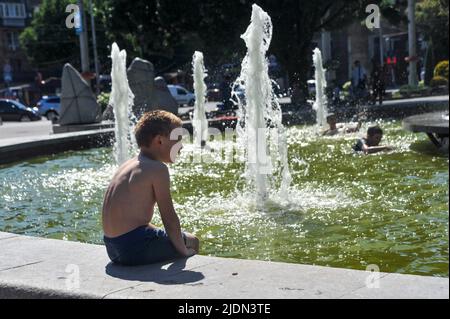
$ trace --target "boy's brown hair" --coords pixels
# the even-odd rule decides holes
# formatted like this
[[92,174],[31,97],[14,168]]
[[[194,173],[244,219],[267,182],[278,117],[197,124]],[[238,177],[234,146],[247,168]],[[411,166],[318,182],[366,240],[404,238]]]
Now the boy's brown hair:
[[329,113],[331,114],[328,114],[327,118],[326,116],[327,123],[330,123],[331,121],[335,122],[337,121],[336,116],[334,113]]
[[367,132],[368,137],[369,136],[373,136],[377,134],[382,135],[383,135],[383,130],[378,125],[376,126],[370,127]]
[[182,126],[182,122],[180,118],[173,114],[172,113],[160,110],[148,112],[141,117],[136,126],[134,131],[135,135],[136,141],[139,147],[148,146],[155,136],[160,135],[169,136],[172,130],[178,127]]

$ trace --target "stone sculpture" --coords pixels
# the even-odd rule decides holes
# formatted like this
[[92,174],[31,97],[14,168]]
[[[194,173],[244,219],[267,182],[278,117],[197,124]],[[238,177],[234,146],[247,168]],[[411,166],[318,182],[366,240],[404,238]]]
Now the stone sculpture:
[[59,120],[60,125],[88,124],[100,122],[102,118],[101,113],[101,108],[97,103],[96,98],[89,85],[75,68],[69,64],[66,64],[63,69],[62,80],[61,108]]

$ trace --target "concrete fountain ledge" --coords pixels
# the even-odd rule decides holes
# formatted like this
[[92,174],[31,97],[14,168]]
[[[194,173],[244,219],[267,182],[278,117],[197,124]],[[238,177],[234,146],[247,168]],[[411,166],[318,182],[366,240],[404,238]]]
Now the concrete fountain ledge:
[[111,145],[111,141],[114,136],[114,129],[109,128],[105,129],[76,132],[71,132],[62,134],[44,135],[29,137],[23,137],[4,139],[0,140],[0,164],[7,164],[38,156],[54,154],[66,151],[83,149]]
[[0,232],[0,299],[5,298],[149,298],[153,299],[166,298],[211,298],[215,299],[246,298],[264,299],[273,298],[431,298],[449,299],[449,278],[428,277],[383,273],[379,274],[379,288],[368,288],[366,282],[370,275],[369,272],[344,269],[281,263],[196,256],[187,260],[180,260],[170,264],[159,264],[148,266],[126,268],[110,264],[103,246],[24,236]]

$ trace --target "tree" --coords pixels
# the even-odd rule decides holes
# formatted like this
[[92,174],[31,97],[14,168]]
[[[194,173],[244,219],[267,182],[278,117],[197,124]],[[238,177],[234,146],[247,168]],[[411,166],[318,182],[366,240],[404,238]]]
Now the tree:
[[131,56],[138,56],[150,60],[160,72],[168,71],[190,63],[195,50],[203,51],[209,62],[214,64],[223,62],[238,49],[240,29],[245,29],[244,10],[244,2],[234,0],[230,1],[203,1],[199,0],[183,1],[164,0],[150,1],[143,0],[139,1],[105,0],[102,6],[104,14],[103,23],[106,27],[110,41],[117,41],[120,47],[124,47]]
[[[324,29],[339,29],[358,19],[363,22],[367,14],[364,8],[374,0],[243,0],[212,1],[196,0],[185,1],[163,0],[94,0],[99,48],[99,56],[103,65],[111,65],[108,58],[111,42],[118,42],[120,47],[126,49],[130,59],[137,56],[151,61],[158,72],[165,72],[184,67],[189,68],[194,50],[204,51],[207,65],[219,65],[233,60],[242,59],[245,53],[245,44],[239,36],[245,32],[251,16],[251,6],[255,1],[272,17],[274,32],[270,52],[274,54],[288,72],[292,83],[300,83],[306,91],[306,83],[311,63],[312,50],[311,46],[314,34]],[[73,30],[66,29],[63,23],[66,17],[65,6],[75,0],[44,0],[39,13],[34,17],[31,27],[26,29],[21,37],[22,43],[31,60],[40,66],[49,62],[68,61],[78,65],[79,55],[78,42]],[[380,2],[384,15],[393,20],[399,20],[402,15],[397,6],[407,0],[384,0]]]
[[[215,64],[222,63],[238,54],[243,57],[245,46],[240,36],[245,30],[250,21],[252,0],[206,1],[202,0],[180,1],[167,0],[147,1],[143,0],[139,1],[108,0],[104,2],[106,15],[104,23],[107,27],[110,38],[118,41],[120,46],[125,48],[133,55],[139,55],[152,61],[160,71],[176,68],[190,62],[194,50],[203,50],[208,62]],[[324,28],[341,27],[364,14],[366,5],[374,1],[356,0],[282,0],[278,1],[268,0],[255,1],[270,14],[274,25],[274,34],[271,50],[289,72],[292,81],[306,84],[308,70],[311,63],[311,45],[314,34]]]
[[[300,0],[283,0],[277,1],[261,0],[256,2],[262,6],[268,12],[272,19],[274,27],[274,34],[271,49],[290,73],[290,82],[299,84],[305,93],[307,92],[306,83],[312,61],[312,45],[314,34],[323,30],[339,30],[356,21],[363,21],[367,18],[366,7],[375,1],[353,0]],[[378,2],[382,15],[390,21],[397,24],[405,20],[404,11],[406,0],[384,0]]]
[[[78,37],[74,29],[67,28],[66,23],[66,18],[70,15],[66,11],[66,6],[72,3],[76,4],[77,0],[43,0],[38,12],[34,14],[30,26],[23,31],[20,36],[20,43],[31,64],[39,68],[46,70],[60,70],[65,63],[69,63],[79,69],[80,67],[80,50]],[[99,23],[104,19],[104,12],[99,9],[104,9],[101,5],[104,1],[98,0],[94,2],[94,16],[97,18],[96,25],[98,49],[100,65],[105,66],[106,64],[110,65],[107,32],[103,24]],[[87,19],[87,31],[89,43],[89,49],[92,57],[92,46],[90,16],[87,10],[89,7],[86,1],[85,8],[85,17]],[[93,58],[91,62],[93,66]]]
[[426,83],[429,83],[433,75],[434,66],[440,61],[449,59],[449,37],[448,33],[449,23],[449,0],[423,0],[417,4],[416,16],[418,27],[424,34],[429,46],[427,52],[426,63]]
[[77,37],[73,29],[68,29],[65,25],[65,21],[68,13],[65,12],[67,4],[75,2],[68,0],[44,0],[41,5],[38,12],[34,16],[30,26],[25,29],[20,36],[20,43],[31,63],[37,67],[50,67],[56,65],[60,65],[69,62],[75,65],[79,65],[79,46],[77,41]]
[[273,38],[270,50],[277,56],[281,63],[289,72],[290,82],[296,86],[299,85],[305,94],[307,91],[306,84],[309,75],[309,71],[312,61],[312,45],[314,34],[324,29],[330,29],[338,25],[341,27],[355,18],[355,15],[361,8],[364,13],[363,4],[364,1],[355,1],[349,0],[345,1],[329,0],[322,1],[310,0],[304,0],[300,1],[292,0],[281,0],[276,2],[268,0],[261,0],[256,2],[271,16],[274,27],[274,31]]

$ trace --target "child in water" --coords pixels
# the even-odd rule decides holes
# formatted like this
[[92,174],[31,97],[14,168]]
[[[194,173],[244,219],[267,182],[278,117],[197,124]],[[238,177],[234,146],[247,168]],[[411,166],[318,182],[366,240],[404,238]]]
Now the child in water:
[[353,126],[347,127],[347,125],[343,123],[337,123],[336,115],[332,113],[327,116],[327,123],[329,124],[329,128],[323,132],[323,136],[332,136],[338,134],[345,134],[357,132],[359,131],[362,125],[362,121],[358,121],[357,125]]
[[385,151],[390,151],[394,148],[390,146],[381,146],[379,145],[382,139],[383,135],[383,130],[378,126],[374,126],[369,128],[367,132],[367,137],[359,139],[353,147],[356,152],[362,152],[365,154],[371,154],[380,152]]

